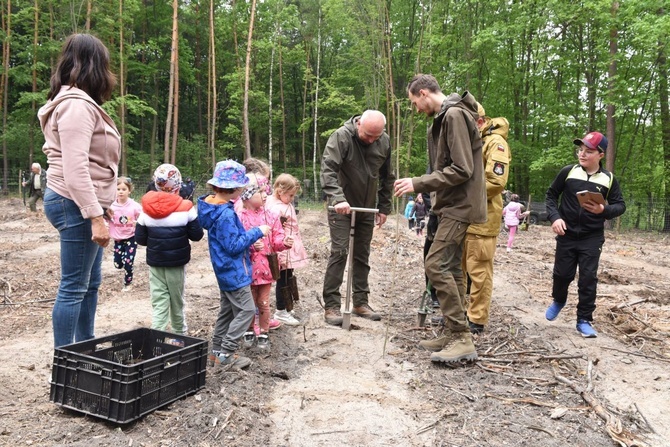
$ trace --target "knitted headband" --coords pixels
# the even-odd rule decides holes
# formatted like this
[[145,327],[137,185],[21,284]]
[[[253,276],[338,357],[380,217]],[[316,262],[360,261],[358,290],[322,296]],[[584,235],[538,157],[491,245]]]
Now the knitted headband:
[[246,201],[251,199],[253,195],[260,191],[260,187],[257,185],[251,185],[246,187],[244,191],[240,196],[241,200]]

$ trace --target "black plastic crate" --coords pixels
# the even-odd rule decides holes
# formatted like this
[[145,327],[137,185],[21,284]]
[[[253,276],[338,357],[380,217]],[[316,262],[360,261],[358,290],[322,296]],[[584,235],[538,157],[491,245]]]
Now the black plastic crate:
[[127,423],[137,419],[154,410],[185,396],[192,394],[205,386],[208,345],[206,340],[144,328],[55,348],[50,393],[50,400],[61,406],[118,423]]

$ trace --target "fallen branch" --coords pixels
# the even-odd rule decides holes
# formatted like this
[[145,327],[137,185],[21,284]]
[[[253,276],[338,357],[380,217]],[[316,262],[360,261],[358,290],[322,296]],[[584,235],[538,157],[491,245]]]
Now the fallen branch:
[[636,403],[633,404],[637,412],[645,423],[648,429],[654,433],[656,433],[655,429],[650,424],[644,415],[640,410]]
[[666,359],[661,357],[657,357],[649,356],[644,354],[628,351],[622,350],[615,348],[604,346],[601,348],[605,349],[632,355],[641,357],[646,358],[652,360],[660,361],[670,363],[670,359]]
[[525,403],[537,406],[544,407],[555,408],[559,405],[556,404],[545,402],[532,398],[507,398],[499,396],[494,395],[489,393],[485,393],[484,397],[494,398],[507,403]]
[[637,304],[643,303],[649,301],[648,298],[644,298],[646,299],[640,299],[635,301],[624,303],[611,307],[610,310],[620,310],[624,308],[633,306]]
[[231,409],[225,419],[221,427],[218,431],[214,437],[214,439],[218,439],[218,438],[222,432],[226,427],[228,424],[233,413],[233,410]]
[[[586,391],[573,382],[560,374],[556,373],[554,375],[557,380],[567,385],[580,395],[584,401],[588,403],[595,412],[605,423],[605,427],[608,435],[622,447],[652,447],[638,438],[638,436],[623,428],[620,419],[609,412],[597,398],[587,390],[592,386],[589,384]],[[589,360],[588,374],[590,382],[593,362]]]

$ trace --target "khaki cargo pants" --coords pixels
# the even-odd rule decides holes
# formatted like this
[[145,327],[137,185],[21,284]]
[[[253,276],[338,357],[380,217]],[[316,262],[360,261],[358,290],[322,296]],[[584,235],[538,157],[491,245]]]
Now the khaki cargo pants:
[[464,304],[465,290],[463,270],[461,265],[462,259],[464,238],[469,224],[457,221],[447,217],[441,217],[437,229],[432,245],[425,259],[426,274],[436,290],[440,308],[445,320],[446,327],[453,332],[464,332],[470,329],[466,326]]

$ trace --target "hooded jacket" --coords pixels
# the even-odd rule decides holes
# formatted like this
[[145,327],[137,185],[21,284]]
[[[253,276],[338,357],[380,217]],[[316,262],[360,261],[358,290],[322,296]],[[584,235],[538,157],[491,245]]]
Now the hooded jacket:
[[109,208],[116,198],[116,184],[121,145],[119,133],[113,121],[101,107],[88,95],[82,90],[75,87],[63,86],[57,96],[40,108],[38,116],[45,139],[42,151],[46,154],[49,167],[47,173],[47,186],[55,192],[75,202],[86,219],[103,215],[103,209]]
[[368,145],[364,143],[358,138],[357,125],[360,116],[354,116],[346,122],[330,136],[324,150],[321,167],[321,183],[323,191],[329,199],[329,204],[333,205],[347,201],[351,207],[378,208],[381,214],[390,214],[393,183],[395,179],[391,166],[391,149],[389,136],[384,132],[379,139]]
[[203,228],[208,231],[208,240],[211,262],[220,290],[225,291],[233,291],[249,285],[252,281],[252,272],[250,256],[250,246],[264,235],[257,226],[246,231],[234,210],[233,202],[220,203],[216,202],[215,196],[209,196],[203,196],[198,199],[198,213]]
[[523,214],[522,211],[522,206],[519,202],[511,201],[505,207],[502,212],[505,220],[505,224],[507,227],[518,226],[521,220]]
[[190,260],[191,248],[189,240],[198,241],[203,238],[204,232],[199,222],[197,212],[192,202],[183,199],[178,195],[160,191],[151,191],[143,196],[141,203],[143,211],[137,221],[135,233],[136,243],[147,247],[147,265],[157,267],[176,267],[186,265]]
[[432,172],[412,179],[415,192],[436,192],[431,196],[432,212],[437,215],[468,223],[482,223],[486,221],[486,187],[484,177],[484,166],[482,162],[482,144],[480,132],[477,126],[477,103],[473,96],[466,92],[461,96],[454,93],[446,98],[439,113],[435,116],[432,124],[428,129],[427,135],[429,156],[431,163]]
[[509,166],[512,156],[507,141],[509,126],[507,119],[503,117],[497,118],[487,118],[481,132],[483,144],[482,153],[485,169],[485,175],[487,202],[487,223],[473,224],[468,227],[467,233],[489,237],[496,237],[500,231],[500,223],[502,218],[503,204],[502,192],[506,185],[509,173]]

